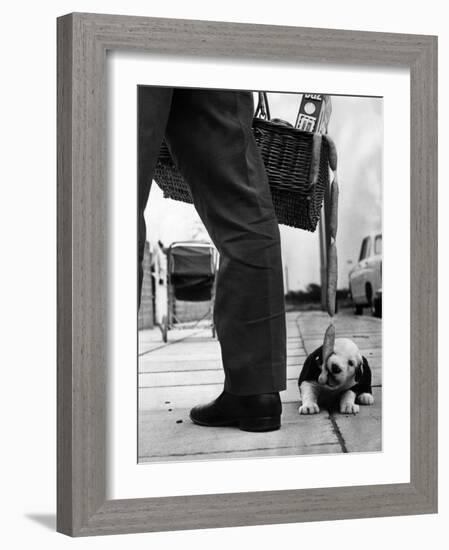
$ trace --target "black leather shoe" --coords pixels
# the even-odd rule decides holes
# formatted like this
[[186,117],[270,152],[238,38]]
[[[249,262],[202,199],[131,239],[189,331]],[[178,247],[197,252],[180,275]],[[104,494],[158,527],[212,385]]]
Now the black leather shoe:
[[238,396],[223,392],[218,398],[208,404],[195,407],[190,411],[190,418],[195,424],[212,427],[235,426],[245,431],[258,432],[272,431],[280,428],[282,407],[280,398],[278,393],[271,393],[248,396]]

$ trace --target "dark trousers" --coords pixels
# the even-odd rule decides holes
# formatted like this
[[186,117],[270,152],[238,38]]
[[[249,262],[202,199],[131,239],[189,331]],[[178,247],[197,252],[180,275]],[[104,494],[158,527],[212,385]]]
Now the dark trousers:
[[174,160],[191,190],[195,207],[220,255],[220,264],[217,279],[214,319],[221,348],[225,377],[225,390],[235,395],[251,395],[285,390],[286,384],[286,341],[283,279],[279,231],[264,166],[252,134],[253,100],[251,92],[158,88],[139,86],[138,91],[139,129],[139,254],[140,284],[142,279],[142,262],[146,231],[143,213],[148,199],[153,174],[161,143],[164,136]]

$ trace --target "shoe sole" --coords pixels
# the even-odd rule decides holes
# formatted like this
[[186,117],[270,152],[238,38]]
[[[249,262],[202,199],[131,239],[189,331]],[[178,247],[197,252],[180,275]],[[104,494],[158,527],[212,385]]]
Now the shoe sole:
[[268,417],[245,418],[226,421],[219,423],[207,423],[196,420],[190,416],[192,422],[198,425],[208,427],[238,427],[240,430],[250,432],[265,432],[278,430],[281,426],[280,416]]
[[280,417],[266,417],[250,418],[240,419],[239,423],[239,427],[241,431],[257,432],[261,432],[274,431],[280,429],[281,425]]

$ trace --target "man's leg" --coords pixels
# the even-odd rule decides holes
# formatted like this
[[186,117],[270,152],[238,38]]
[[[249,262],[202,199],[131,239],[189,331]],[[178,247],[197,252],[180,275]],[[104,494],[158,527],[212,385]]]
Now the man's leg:
[[196,208],[220,254],[220,265],[217,283],[215,317],[218,338],[220,342],[225,373],[225,391],[237,396],[253,396],[285,390],[286,384],[286,342],[283,279],[279,231],[264,166],[252,134],[253,101],[251,92],[199,90],[178,90],[174,91],[166,137],[174,159],[190,187]]
[[142,265],[146,235],[146,229],[144,217],[144,211],[148,200],[153,174],[166,128],[173,92],[173,88],[161,88],[145,86],[138,86],[138,185],[139,189],[138,222],[139,237],[138,248],[139,292],[139,305],[143,276],[143,270]]

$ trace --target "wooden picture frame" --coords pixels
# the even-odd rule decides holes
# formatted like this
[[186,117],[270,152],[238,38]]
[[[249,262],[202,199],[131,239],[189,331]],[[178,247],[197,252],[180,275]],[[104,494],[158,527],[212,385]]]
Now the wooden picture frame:
[[[75,13],[58,18],[58,412],[58,482],[57,531],[73,536],[255,525],[324,520],[432,513],[437,511],[437,37],[428,36],[258,25]],[[108,358],[106,344],[106,222],[105,71],[106,51],[115,49],[144,52],[299,61],[336,63],[378,64],[410,68],[411,130],[411,335],[410,483],[295,490],[288,490],[117,500],[106,500],[106,407],[105,384]]]

